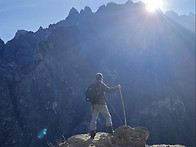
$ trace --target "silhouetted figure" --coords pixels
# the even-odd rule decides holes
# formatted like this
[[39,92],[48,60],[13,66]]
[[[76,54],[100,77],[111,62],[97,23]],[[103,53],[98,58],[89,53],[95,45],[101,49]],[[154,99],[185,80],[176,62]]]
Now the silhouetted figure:
[[96,134],[96,121],[99,113],[100,111],[105,118],[106,120],[106,125],[108,129],[108,133],[110,134],[113,133],[112,122],[111,116],[109,112],[108,107],[107,107],[104,93],[107,92],[112,92],[117,90],[121,88],[121,86],[119,85],[115,87],[110,88],[104,83],[103,82],[103,75],[101,73],[97,73],[96,76],[96,80],[93,82],[96,84],[98,84],[98,92],[100,96],[99,97],[98,101],[95,103],[91,104],[92,113],[92,117],[90,125],[90,133],[91,139],[94,139],[94,137]]

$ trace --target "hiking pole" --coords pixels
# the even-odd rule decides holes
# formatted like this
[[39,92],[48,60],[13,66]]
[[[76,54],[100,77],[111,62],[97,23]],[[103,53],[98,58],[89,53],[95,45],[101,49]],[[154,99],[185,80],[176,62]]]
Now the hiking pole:
[[122,94],[121,89],[118,90],[120,90],[120,94],[123,108],[124,116],[125,126],[127,126],[126,115],[125,109],[124,102]]

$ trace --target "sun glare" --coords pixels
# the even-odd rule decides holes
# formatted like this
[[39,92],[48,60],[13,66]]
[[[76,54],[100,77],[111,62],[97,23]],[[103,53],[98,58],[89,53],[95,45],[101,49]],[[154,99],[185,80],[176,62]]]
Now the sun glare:
[[162,4],[162,1],[160,0],[148,0],[146,4],[147,8],[148,11],[153,12],[158,9],[161,8]]

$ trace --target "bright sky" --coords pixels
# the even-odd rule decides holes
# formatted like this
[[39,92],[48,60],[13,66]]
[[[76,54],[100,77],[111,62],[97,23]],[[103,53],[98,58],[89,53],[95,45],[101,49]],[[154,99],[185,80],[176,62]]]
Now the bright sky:
[[[49,24],[57,23],[57,22],[66,18],[71,8],[74,7],[79,11],[85,7],[85,6],[89,6],[95,12],[101,5],[106,4],[112,1],[119,4],[123,4],[128,0],[0,0],[0,38],[6,42],[13,38],[17,30],[22,29],[30,31],[36,31],[41,26],[44,28],[48,27]],[[164,11],[173,10],[179,14],[188,14],[192,11],[195,15],[195,0],[162,0],[164,4],[161,9]],[[138,2],[138,0],[131,0],[134,2]],[[148,0],[142,0],[144,3]]]

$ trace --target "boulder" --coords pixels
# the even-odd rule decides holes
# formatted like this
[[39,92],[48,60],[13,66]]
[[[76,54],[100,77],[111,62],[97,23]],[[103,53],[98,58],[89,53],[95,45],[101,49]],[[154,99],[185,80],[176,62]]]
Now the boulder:
[[130,126],[121,126],[121,127],[115,130],[114,133],[110,135],[110,134],[102,132],[98,132],[93,140],[91,139],[90,138],[89,134],[82,134],[73,136],[63,143],[59,144],[60,147],[145,147],[146,141],[149,135],[149,131],[146,128],[142,127],[131,128]]

